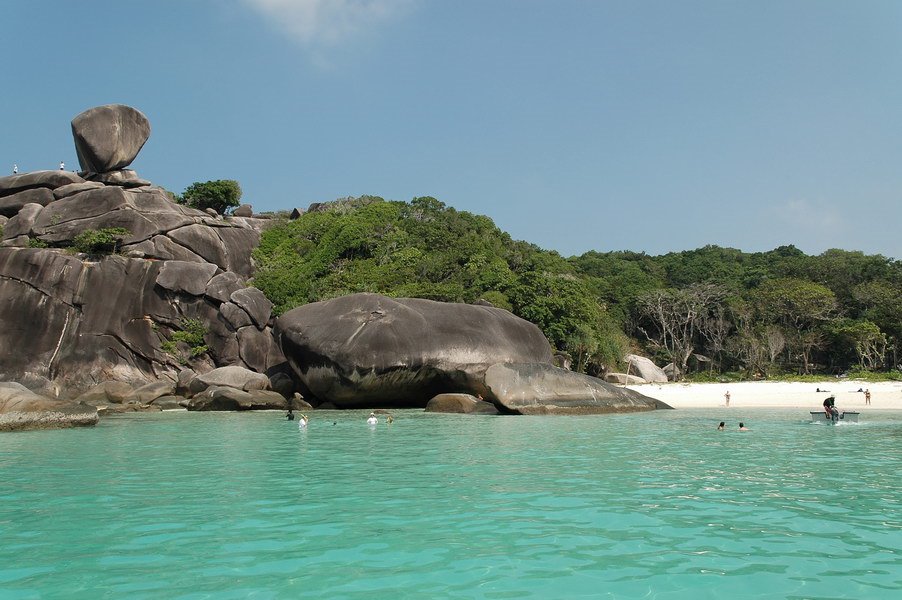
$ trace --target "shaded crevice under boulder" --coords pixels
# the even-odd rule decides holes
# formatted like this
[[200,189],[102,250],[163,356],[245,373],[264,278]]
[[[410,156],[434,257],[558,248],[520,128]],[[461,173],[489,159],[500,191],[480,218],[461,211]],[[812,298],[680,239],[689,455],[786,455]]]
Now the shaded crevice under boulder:
[[494,404],[487,402],[469,394],[459,393],[446,393],[437,395],[429,400],[425,408],[425,412],[464,414],[476,414],[499,415],[499,410]]

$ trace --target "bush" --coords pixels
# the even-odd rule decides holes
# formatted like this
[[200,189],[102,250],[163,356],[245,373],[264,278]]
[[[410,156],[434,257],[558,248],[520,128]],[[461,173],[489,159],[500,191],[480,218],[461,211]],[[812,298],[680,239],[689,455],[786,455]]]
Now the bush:
[[98,230],[88,229],[77,235],[72,241],[72,246],[76,251],[91,254],[101,254],[112,253],[116,251],[123,238],[131,233],[128,229],[118,227],[116,228],[106,228]]
[[238,207],[242,193],[239,183],[233,180],[216,180],[204,182],[196,182],[190,185],[181,196],[181,201],[191,207],[201,210],[211,208],[220,214],[225,214],[231,209]]
[[200,319],[194,319],[186,318],[181,320],[180,324],[181,330],[173,331],[169,340],[164,341],[161,345],[162,350],[167,353],[174,356],[182,363],[186,362],[185,357],[181,355],[178,346],[179,342],[188,345],[188,354],[193,358],[201,355],[207,352],[209,348],[205,343],[204,337],[208,330]]

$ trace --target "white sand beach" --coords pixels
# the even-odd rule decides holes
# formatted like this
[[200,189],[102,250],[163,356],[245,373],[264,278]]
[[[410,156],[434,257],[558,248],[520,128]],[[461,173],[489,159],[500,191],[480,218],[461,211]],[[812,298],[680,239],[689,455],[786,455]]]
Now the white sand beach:
[[[884,410],[891,409],[902,410],[902,382],[887,382],[871,383],[853,380],[835,379],[825,379],[820,382],[809,383],[788,382],[692,383],[647,384],[624,386],[666,403],[675,408],[706,407],[725,407],[725,393],[730,392],[730,408],[769,407],[806,408],[821,410],[823,400],[830,395],[835,395],[836,405],[840,410]],[[871,395],[871,405],[865,405],[865,393],[857,391],[870,389]]]

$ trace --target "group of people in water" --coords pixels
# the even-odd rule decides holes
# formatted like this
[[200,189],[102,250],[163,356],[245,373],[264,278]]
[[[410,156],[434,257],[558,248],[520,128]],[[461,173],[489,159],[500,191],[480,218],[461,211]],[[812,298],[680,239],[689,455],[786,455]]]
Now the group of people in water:
[[[745,426],[743,422],[739,422],[739,431],[750,431],[750,429]],[[725,430],[725,422],[721,421],[723,422],[720,422],[717,428],[718,431],[722,431]]]
[[[298,420],[298,425],[299,429],[305,429],[309,423],[309,417],[305,414],[301,414]],[[367,425],[378,425],[378,418],[374,412],[372,411],[366,421]],[[295,415],[290,407],[285,418],[288,420],[295,420]],[[387,424],[391,424],[394,420],[392,415],[388,414],[385,420]],[[337,422],[332,422],[334,426]]]

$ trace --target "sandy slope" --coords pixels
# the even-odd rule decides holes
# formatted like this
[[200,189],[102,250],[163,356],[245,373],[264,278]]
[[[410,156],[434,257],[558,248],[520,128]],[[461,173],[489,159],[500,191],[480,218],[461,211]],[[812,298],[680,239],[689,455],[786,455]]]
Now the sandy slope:
[[[701,407],[723,407],[725,403],[725,392],[730,392],[730,407],[797,407],[820,411],[824,399],[831,394],[836,397],[836,406],[841,410],[845,410],[902,409],[902,382],[870,383],[852,380],[826,379],[819,383],[769,382],[713,383],[682,383],[648,384],[625,386],[643,394],[663,401],[676,408]],[[857,390],[871,389],[871,404],[866,407],[864,394]]]

